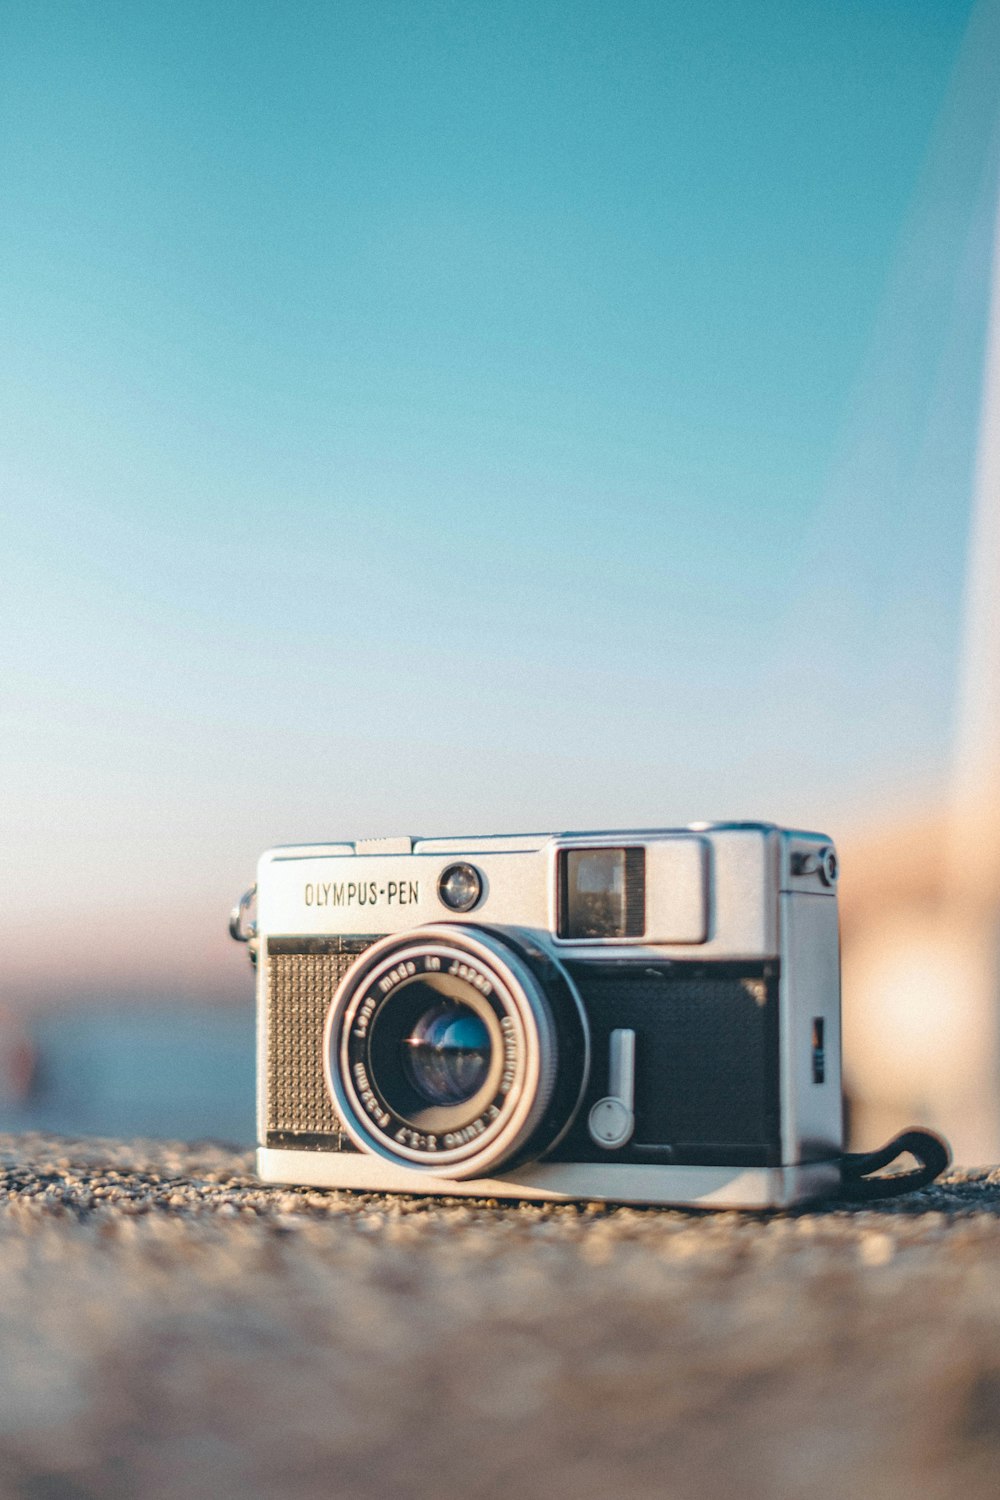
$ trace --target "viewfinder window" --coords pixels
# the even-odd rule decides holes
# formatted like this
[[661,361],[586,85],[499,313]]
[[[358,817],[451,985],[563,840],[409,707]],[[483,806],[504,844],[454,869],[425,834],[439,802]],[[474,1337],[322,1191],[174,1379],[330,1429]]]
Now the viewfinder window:
[[602,847],[563,850],[560,856],[560,910],[558,936],[567,939],[602,939],[611,940],[643,936],[645,924],[645,850],[641,846],[624,848]]

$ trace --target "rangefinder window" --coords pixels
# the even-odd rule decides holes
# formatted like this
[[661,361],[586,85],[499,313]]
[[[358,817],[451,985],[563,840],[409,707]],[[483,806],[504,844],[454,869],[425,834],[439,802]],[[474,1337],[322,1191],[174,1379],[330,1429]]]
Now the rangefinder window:
[[563,939],[616,939],[641,937],[645,929],[645,849],[640,846],[622,848],[606,847],[565,849],[560,853],[560,914],[558,934]]

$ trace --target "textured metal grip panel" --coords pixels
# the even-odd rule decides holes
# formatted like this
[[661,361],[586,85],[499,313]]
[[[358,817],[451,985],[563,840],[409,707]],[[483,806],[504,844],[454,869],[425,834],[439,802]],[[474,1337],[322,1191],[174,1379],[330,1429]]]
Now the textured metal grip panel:
[[681,1161],[767,1159],[780,1148],[778,1037],[778,981],[775,973],[749,966],[676,964],[668,966],[570,964],[589,1018],[594,1061],[587,1096],[574,1127],[556,1153],[559,1159],[608,1159],[588,1138],[585,1123],[590,1105],[607,1092],[609,1036],[617,1026],[636,1031],[635,1141],[614,1159],[644,1159],[643,1147],[670,1146],[674,1160]]
[[269,944],[267,964],[267,999],[266,1126],[268,1134],[341,1136],[341,1127],[324,1083],[322,1052],[323,1029],[329,1007],[339,983],[358,957],[359,944],[353,944],[353,951],[287,951],[288,941]]

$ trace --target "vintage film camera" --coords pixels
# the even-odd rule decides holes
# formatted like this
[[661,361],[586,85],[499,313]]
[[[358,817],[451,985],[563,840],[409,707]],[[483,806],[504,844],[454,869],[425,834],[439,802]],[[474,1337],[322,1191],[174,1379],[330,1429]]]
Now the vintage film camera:
[[265,1181],[333,1187],[505,1197],[741,1207],[778,1206],[838,1191],[842,1145],[837,857],[828,838],[762,824],[695,824],[684,829],[466,838],[399,838],[274,849],[259,862],[256,924],[246,927],[253,890],[232,914],[232,935],[250,941],[258,972],[258,1172]]

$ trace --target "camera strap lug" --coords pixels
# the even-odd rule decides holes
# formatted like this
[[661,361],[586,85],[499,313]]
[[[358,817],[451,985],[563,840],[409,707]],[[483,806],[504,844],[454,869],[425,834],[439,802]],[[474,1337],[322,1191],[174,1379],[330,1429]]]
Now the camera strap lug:
[[[841,1198],[851,1201],[869,1201],[896,1196],[923,1188],[940,1175],[951,1162],[951,1153],[947,1142],[935,1132],[922,1128],[912,1127],[896,1136],[882,1147],[868,1153],[845,1153],[841,1159],[842,1185]],[[916,1169],[887,1176],[872,1176],[904,1154],[908,1153],[920,1163]]]
[[248,945],[251,962],[255,965],[257,957],[257,925],[255,920],[244,921],[256,899],[257,887],[255,883],[246,891],[241,896],[231,912],[229,920],[229,933],[234,940]]

